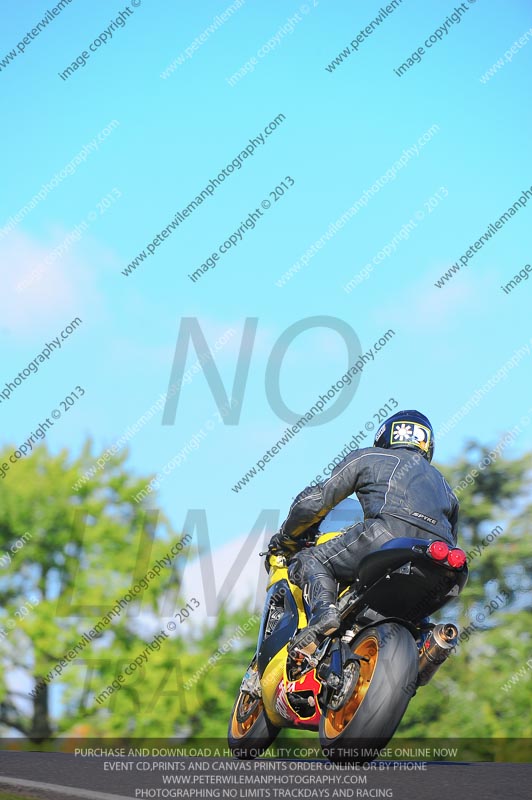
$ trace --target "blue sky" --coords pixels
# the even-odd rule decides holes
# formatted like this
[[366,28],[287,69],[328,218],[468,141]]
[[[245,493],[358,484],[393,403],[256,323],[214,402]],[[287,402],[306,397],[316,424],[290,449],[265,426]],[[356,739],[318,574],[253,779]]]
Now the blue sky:
[[[142,1],[110,39],[64,82],[58,75],[115,20],[125,4],[73,2],[0,72],[4,114],[0,228],[110,123],[114,124],[97,149],[0,240],[0,344],[2,348],[0,391],[76,316],[84,322],[59,351],[0,405],[2,445],[18,446],[78,384],[86,393],[49,431],[46,442],[54,452],[67,445],[76,454],[89,434],[101,450],[111,444],[167,390],[181,318],[197,317],[210,345],[230,328],[236,332],[215,359],[229,393],[246,317],[259,319],[238,426],[217,424],[160,487],[160,504],[179,529],[189,508],[206,508],[213,545],[247,533],[263,508],[279,509],[282,520],[293,497],[390,398],[428,414],[438,430],[521,346],[530,345],[530,281],[522,281],[508,296],[499,289],[530,261],[532,199],[441,290],[433,284],[532,183],[530,87],[532,37],[484,84],[479,78],[532,27],[532,10],[527,2],[468,2],[462,20],[400,78],[392,72],[443,23],[456,4],[406,0],[332,73],[324,69],[379,12],[381,3],[311,0],[306,4],[248,0],[164,80],[160,75],[231,3]],[[390,328],[396,335],[365,369],[349,407],[329,423],[304,430],[240,493],[230,489],[282,435],[287,423],[272,412],[265,394],[265,368],[276,340],[296,321],[319,315],[339,318],[352,326],[365,352]],[[322,326],[296,337],[281,366],[281,395],[288,406],[301,414],[349,368],[344,341]],[[131,440],[130,467],[138,474],[156,474],[218,411],[204,376],[199,374],[182,390],[174,426],[162,426],[160,413]],[[493,444],[528,411],[532,349],[436,447],[436,461],[451,460],[470,436]],[[197,193],[280,113],[286,118],[258,149],[130,276],[121,272]],[[435,124],[433,138],[283,288],[274,284],[401,155]],[[187,278],[288,175],[295,182],[215,267],[194,284]],[[1,30],[0,63],[52,6],[33,0],[11,6]],[[417,212],[424,212],[412,234],[349,295],[342,289]],[[16,288],[82,220],[91,222],[80,238],[23,291]],[[250,73],[231,87],[226,81],[298,13],[299,19]],[[532,425],[526,425],[510,453],[521,453],[532,446]],[[430,213],[425,205],[438,191],[441,198]]]

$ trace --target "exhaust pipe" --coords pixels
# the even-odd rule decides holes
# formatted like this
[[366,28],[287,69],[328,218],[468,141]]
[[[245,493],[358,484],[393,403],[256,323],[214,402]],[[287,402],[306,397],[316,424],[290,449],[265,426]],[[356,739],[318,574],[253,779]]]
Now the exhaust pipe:
[[456,646],[458,638],[458,629],[454,624],[448,623],[440,623],[435,626],[427,638],[420,652],[419,669],[417,685],[422,686],[427,684],[447,658],[451,655]]

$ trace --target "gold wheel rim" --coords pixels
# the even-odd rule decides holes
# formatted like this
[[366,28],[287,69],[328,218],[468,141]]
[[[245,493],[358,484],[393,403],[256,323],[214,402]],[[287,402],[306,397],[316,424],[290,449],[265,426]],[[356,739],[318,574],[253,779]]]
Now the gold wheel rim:
[[[263,701],[257,698],[253,698],[248,694],[241,691],[238,698],[232,718],[231,730],[232,736],[236,739],[245,737],[249,732],[261,714],[263,709]],[[238,716],[245,717],[239,721]],[[256,664],[254,668],[256,672]]]
[[[251,729],[259,717],[262,710],[262,702],[257,699],[253,699],[248,695],[241,692],[239,696],[238,704],[233,715],[232,722],[232,734],[234,738],[243,738]],[[238,720],[237,715],[239,711],[242,716],[246,715],[243,721]],[[256,708],[251,710],[254,703]]]
[[351,695],[341,708],[337,711],[327,710],[324,722],[324,734],[329,739],[334,739],[342,733],[354,717],[362,704],[371,683],[378,659],[378,640],[374,637],[369,637],[358,645],[354,653],[369,660],[360,662],[360,672],[359,677]]

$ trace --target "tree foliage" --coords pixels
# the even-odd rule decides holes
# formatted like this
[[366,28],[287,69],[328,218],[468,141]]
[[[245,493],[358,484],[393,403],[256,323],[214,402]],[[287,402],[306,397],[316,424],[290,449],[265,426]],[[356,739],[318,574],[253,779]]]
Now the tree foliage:
[[[113,672],[121,659],[127,664],[152,640],[152,633],[161,628],[161,605],[175,607],[180,578],[174,562],[146,586],[90,641],[47,683],[42,680],[100,619],[101,620],[158,559],[162,560],[177,537],[165,518],[132,500],[148,480],[130,476],[124,466],[126,454],[116,455],[76,491],[75,484],[95,461],[88,442],[79,458],[72,460],[66,450],[52,457],[43,445],[9,472],[0,485],[0,547],[12,560],[0,576],[0,657],[3,665],[0,681],[0,722],[6,731],[17,731],[35,742],[73,730],[82,719],[98,718],[98,729],[116,731],[116,722],[98,709],[93,711],[94,696],[114,678]],[[152,654],[154,663],[170,661],[170,647],[165,655]],[[41,688],[33,698],[29,694],[40,684]],[[125,685],[124,694],[129,695],[135,690]]]
[[[398,732],[399,736],[500,738],[511,737],[530,738],[532,731],[530,716],[522,713],[530,704],[532,670],[526,668],[526,662],[532,655],[531,615],[532,607],[532,547],[530,537],[532,526],[532,506],[529,501],[532,458],[530,453],[516,459],[490,456],[490,448],[473,441],[468,443],[455,463],[440,468],[460,500],[459,544],[468,554],[469,580],[460,597],[440,611],[439,618],[458,622],[462,632],[459,647],[428,686],[420,689],[411,702]],[[524,670],[518,681],[508,685],[520,670]]]

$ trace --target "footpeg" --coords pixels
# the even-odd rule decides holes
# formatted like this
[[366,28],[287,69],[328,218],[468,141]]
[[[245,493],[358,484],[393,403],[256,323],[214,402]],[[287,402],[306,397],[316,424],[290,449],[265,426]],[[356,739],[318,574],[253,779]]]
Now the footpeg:
[[299,649],[297,646],[292,649],[288,648],[288,655],[292,665],[290,669],[291,679],[295,679],[309,671],[317,668],[328,648],[330,643],[330,639],[325,639],[315,650],[311,656],[304,651]]

